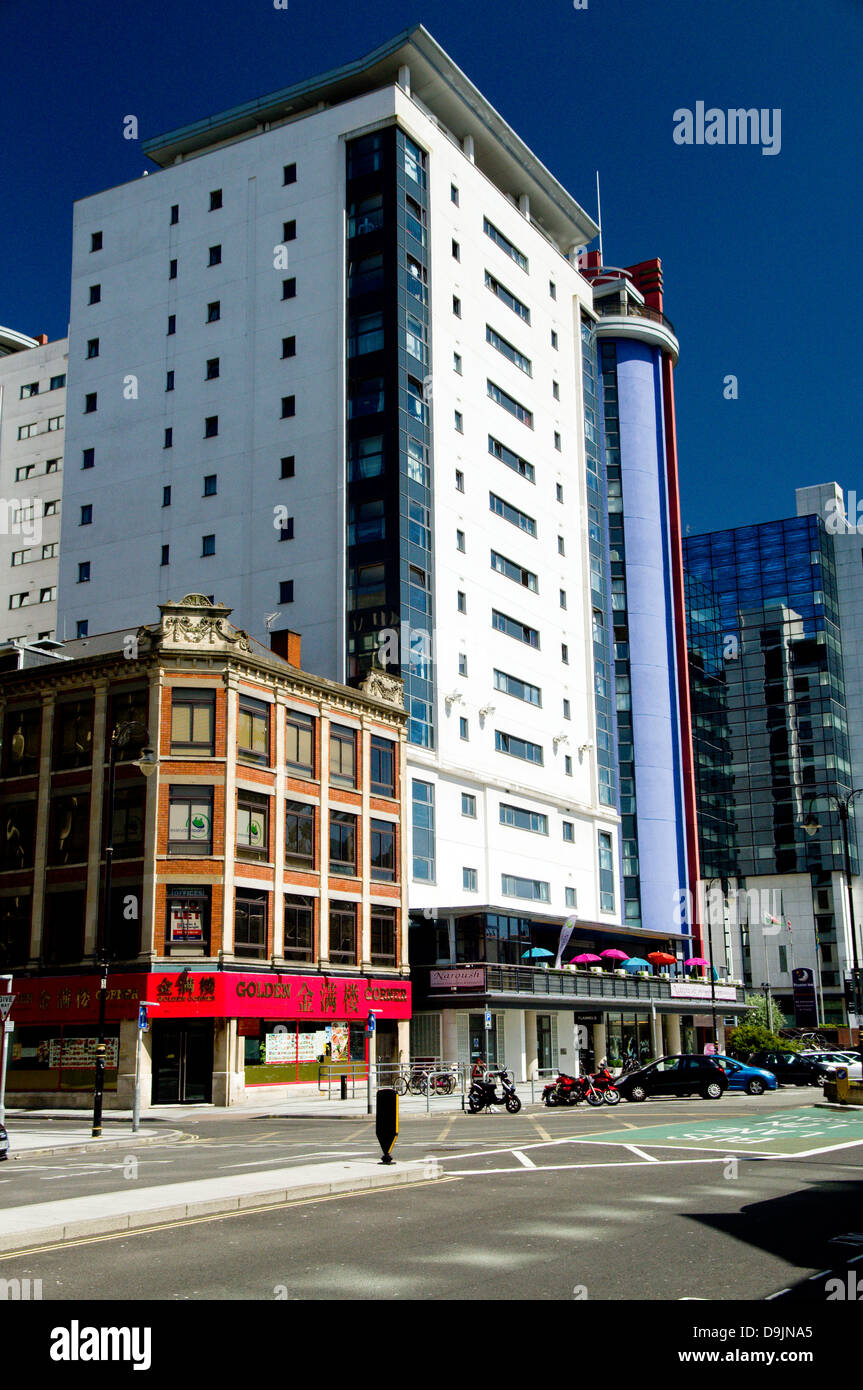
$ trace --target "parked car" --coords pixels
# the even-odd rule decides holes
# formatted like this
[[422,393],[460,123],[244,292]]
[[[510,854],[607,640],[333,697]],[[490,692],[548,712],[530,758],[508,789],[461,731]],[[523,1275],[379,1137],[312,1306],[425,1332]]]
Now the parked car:
[[839,1050],[815,1052],[806,1050],[800,1055],[828,1066],[832,1064],[844,1065],[850,1063],[855,1063],[860,1061],[859,1053]]
[[738,1060],[722,1054],[716,1054],[715,1059],[728,1078],[729,1090],[745,1092],[752,1095],[761,1095],[767,1090],[775,1090],[779,1086],[775,1074],[769,1070],[744,1064]]
[[703,1054],[686,1054],[663,1057],[647,1066],[621,1076],[615,1083],[621,1095],[628,1100],[638,1102],[646,1100],[648,1096],[688,1096],[697,1091],[703,1098],[720,1099],[729,1086],[729,1078],[714,1057]]
[[0,1123],[0,1161],[6,1160],[8,1157],[9,1145],[7,1129]]
[[838,1060],[831,1062],[825,1064],[825,1074],[827,1078],[833,1079],[839,1066],[843,1066],[847,1068],[849,1080],[856,1081],[863,1080],[863,1062],[857,1053],[852,1061],[842,1060]]
[[761,1051],[751,1055],[748,1060],[748,1066],[767,1069],[774,1074],[779,1085],[820,1085],[825,1072],[825,1065],[799,1053],[780,1051]]

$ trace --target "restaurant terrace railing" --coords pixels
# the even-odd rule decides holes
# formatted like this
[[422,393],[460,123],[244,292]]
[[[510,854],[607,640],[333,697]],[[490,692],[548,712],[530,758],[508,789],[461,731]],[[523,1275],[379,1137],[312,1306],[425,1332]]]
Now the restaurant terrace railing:
[[[679,976],[642,975],[607,969],[552,968],[481,963],[461,963],[431,967],[412,967],[412,976],[417,986],[437,997],[466,993],[535,996],[596,1000],[691,1001],[702,1006],[711,1000],[710,981]],[[739,1004],[744,1002],[744,990],[740,984],[720,980],[715,984],[718,1004]]]

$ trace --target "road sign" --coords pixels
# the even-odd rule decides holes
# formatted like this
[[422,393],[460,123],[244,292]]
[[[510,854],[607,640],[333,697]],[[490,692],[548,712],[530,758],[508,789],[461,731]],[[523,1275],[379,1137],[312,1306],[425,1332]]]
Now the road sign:
[[366,1031],[369,1037],[373,1036],[375,1032],[375,1019],[373,1011],[368,1013]]
[[148,1031],[149,1026],[148,1021],[147,1005],[141,1004],[139,1008],[138,1023],[138,1028],[143,1031]]
[[9,994],[7,995],[0,995],[0,1022],[4,1022],[8,1017],[11,1007],[15,997],[14,995]]
[[486,1030],[491,1030],[492,1026],[492,1016],[490,1011],[486,1011],[485,1016],[485,1026]]

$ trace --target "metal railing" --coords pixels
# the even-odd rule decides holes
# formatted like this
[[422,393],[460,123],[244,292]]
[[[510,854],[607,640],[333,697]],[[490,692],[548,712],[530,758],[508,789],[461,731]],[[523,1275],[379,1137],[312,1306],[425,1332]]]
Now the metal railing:
[[[459,964],[458,969],[483,969],[485,981],[479,992],[515,995],[538,995],[606,1001],[616,999],[652,1001],[685,1000],[685,995],[672,993],[670,977],[642,977],[629,973],[619,974],[605,970],[597,971],[565,967],[561,969],[471,962]],[[741,986],[721,986],[735,989],[735,1002],[743,1002],[744,992]],[[703,1003],[703,995],[693,992],[693,1002]],[[678,976],[673,979],[676,985],[690,983]],[[705,985],[704,980],[692,980],[692,985]],[[413,967],[414,978],[422,967]],[[439,966],[425,969],[447,969]]]
[[595,306],[596,311],[600,316],[619,317],[633,316],[646,319],[661,324],[676,336],[673,324],[662,312],[650,307],[626,300],[624,303],[618,302],[599,301]]

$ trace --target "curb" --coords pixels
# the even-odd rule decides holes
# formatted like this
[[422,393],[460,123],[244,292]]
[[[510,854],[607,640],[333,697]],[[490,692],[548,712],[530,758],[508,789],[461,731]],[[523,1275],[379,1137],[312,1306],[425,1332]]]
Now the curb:
[[117,1216],[80,1219],[47,1227],[7,1234],[0,1232],[0,1256],[42,1245],[51,1245],[74,1240],[144,1230],[185,1220],[246,1212],[252,1213],[257,1208],[288,1204],[305,1200],[432,1181],[445,1176],[442,1170],[428,1172],[421,1167],[393,1171],[388,1167],[380,1173],[314,1182],[241,1195],[171,1204],[167,1198],[164,1206]]
[[131,1134],[125,1138],[93,1138],[74,1143],[13,1151],[11,1147],[7,1158],[11,1162],[28,1159],[26,1158],[88,1153],[94,1150],[104,1152],[151,1145],[157,1143],[175,1143],[186,1136],[182,1130],[169,1130],[157,1135],[147,1135],[143,1136]]

